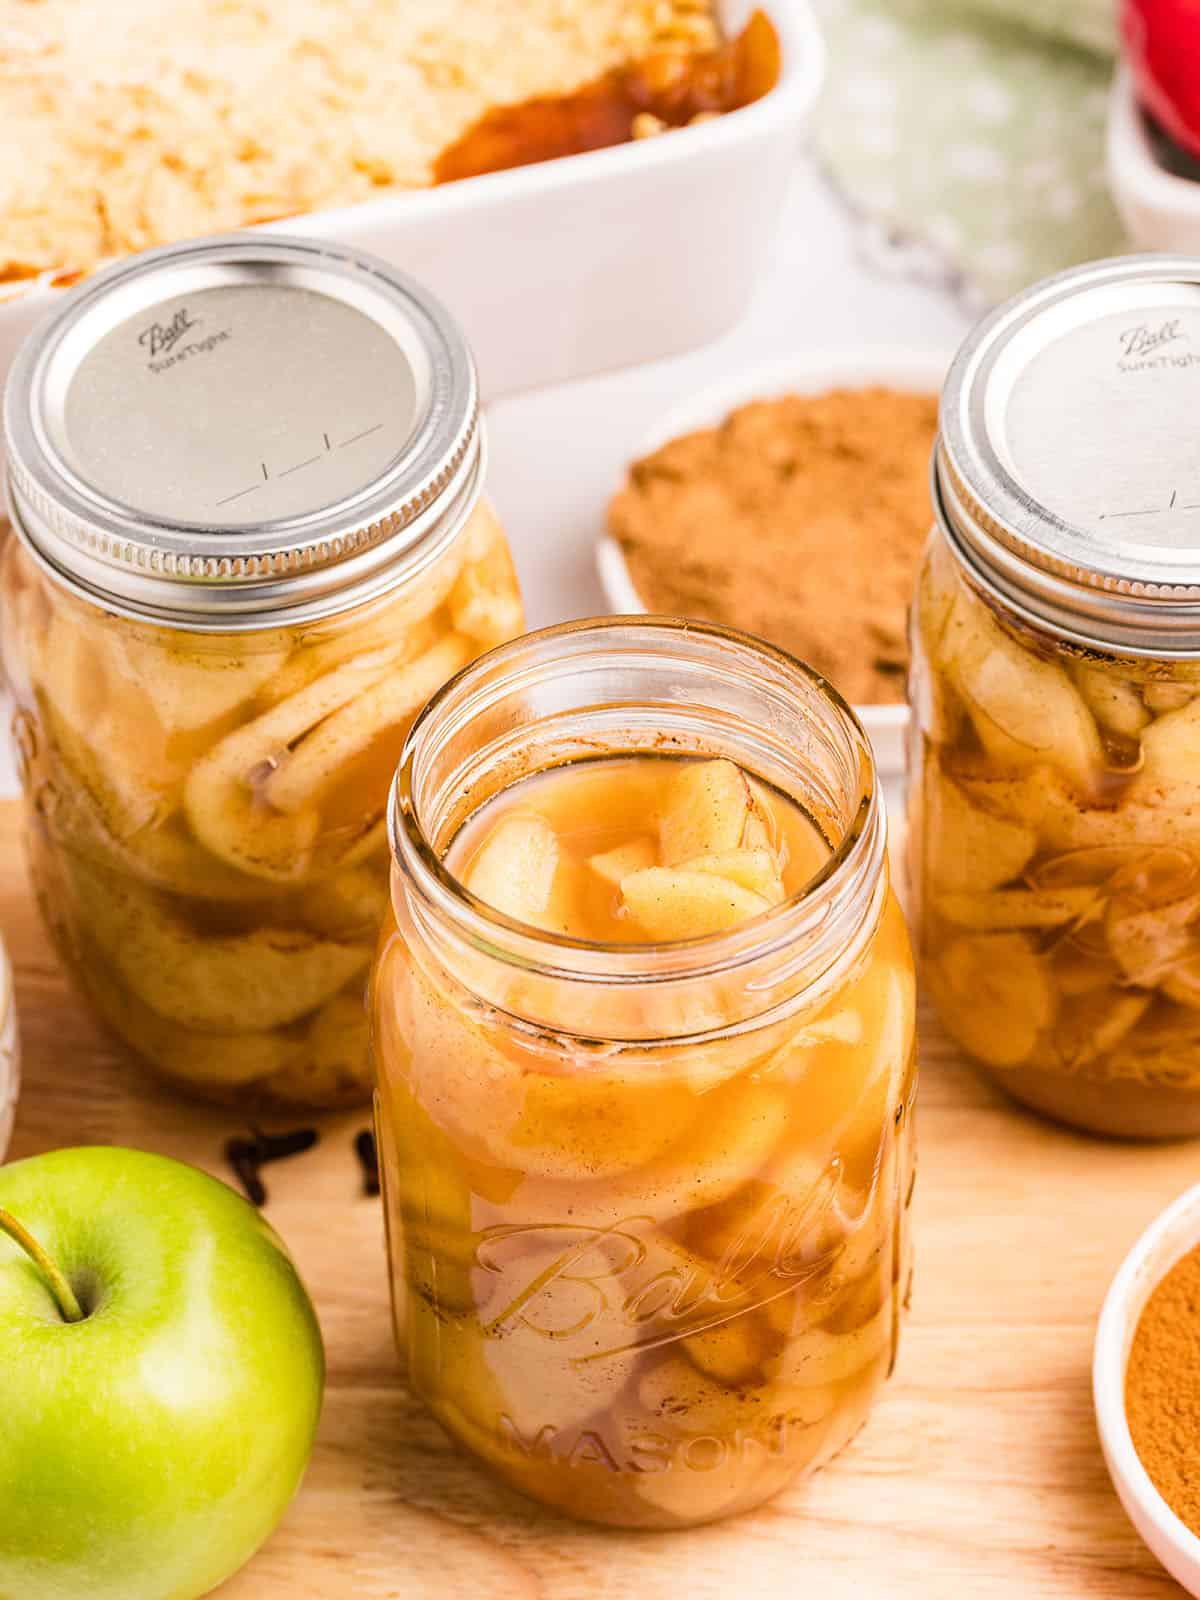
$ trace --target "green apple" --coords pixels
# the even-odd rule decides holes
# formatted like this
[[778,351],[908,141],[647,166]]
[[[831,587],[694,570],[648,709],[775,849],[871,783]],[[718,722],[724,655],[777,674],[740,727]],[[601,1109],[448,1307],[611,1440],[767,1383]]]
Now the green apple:
[[243,1565],[275,1527],[300,1483],[311,1449],[322,1399],[325,1363],[319,1329],[309,1298],[279,1238],[256,1211],[221,1181],[167,1158],[115,1147],[65,1149],[0,1167],[0,1600],[196,1600]]

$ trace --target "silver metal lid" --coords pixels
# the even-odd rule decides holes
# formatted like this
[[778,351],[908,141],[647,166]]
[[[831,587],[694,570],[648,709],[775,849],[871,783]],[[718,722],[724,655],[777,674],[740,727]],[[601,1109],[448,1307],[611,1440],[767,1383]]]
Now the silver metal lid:
[[1139,654],[1174,655],[1200,652],[1200,257],[1136,256],[1091,264],[1042,282],[1000,307],[970,334],[950,369],[942,397],[941,428],[934,466],[935,509],[952,543],[977,579],[1022,615],[1084,645]]
[[13,523],[35,555],[65,583],[111,609],[192,630],[242,629],[341,610],[417,574],[461,524],[479,494],[483,449],[474,363],[464,338],[442,306],[418,284],[370,255],[325,242],[257,233],[185,243],[133,257],[87,280],[29,337],[12,366],[3,405]]

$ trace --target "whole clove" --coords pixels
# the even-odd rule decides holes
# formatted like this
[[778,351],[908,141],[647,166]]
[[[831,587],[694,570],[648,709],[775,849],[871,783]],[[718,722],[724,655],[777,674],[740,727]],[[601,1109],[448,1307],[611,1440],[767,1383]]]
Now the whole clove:
[[258,1208],[267,1203],[268,1193],[261,1176],[261,1168],[271,1162],[306,1152],[317,1144],[319,1136],[316,1129],[304,1128],[276,1134],[252,1126],[250,1137],[233,1137],[226,1141],[224,1149],[225,1157],[247,1198]]
[[365,1196],[374,1197],[379,1195],[381,1191],[376,1140],[373,1131],[368,1128],[360,1131],[356,1136],[354,1142],[355,1151],[363,1171],[363,1187]]

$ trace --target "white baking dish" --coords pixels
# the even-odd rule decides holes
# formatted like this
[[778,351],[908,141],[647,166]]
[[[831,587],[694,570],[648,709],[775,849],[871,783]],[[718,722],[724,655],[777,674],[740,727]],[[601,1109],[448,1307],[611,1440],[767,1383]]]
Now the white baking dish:
[[[650,453],[677,436],[720,423],[733,410],[750,401],[794,393],[817,393],[836,387],[882,385],[903,390],[940,392],[953,351],[883,347],[858,351],[809,352],[803,357],[782,359],[744,371],[695,393],[659,420],[643,444],[638,456]],[[908,711],[904,705],[868,705],[855,708],[872,742],[876,761],[890,798],[898,799],[899,781],[905,772]],[[597,567],[605,595],[614,612],[643,613],[647,608],[637,592],[619,544],[605,532],[597,545]]]
[[1109,103],[1107,139],[1107,161],[1109,184],[1115,205],[1134,244],[1140,249],[1200,254],[1200,183],[1167,171],[1157,160],[1143,121],[1129,69],[1121,67],[1115,75]]
[[[728,116],[656,138],[420,191],[406,191],[345,209],[306,214],[270,228],[329,238],[375,251],[434,288],[460,320],[478,358],[485,397],[563,381],[691,349],[717,336],[737,319],[767,261],[797,149],[813,109],[823,74],[824,51],[808,0],[764,0],[782,43],[781,81],[766,97]],[[0,298],[0,383],[22,337],[61,290],[50,275]],[[754,8],[754,0],[718,0],[722,21],[730,32],[740,28]]]

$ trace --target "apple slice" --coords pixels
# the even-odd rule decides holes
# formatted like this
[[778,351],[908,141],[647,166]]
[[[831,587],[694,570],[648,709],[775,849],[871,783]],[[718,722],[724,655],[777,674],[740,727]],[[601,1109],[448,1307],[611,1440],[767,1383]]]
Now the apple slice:
[[1152,718],[1136,683],[1117,675],[1111,667],[1094,665],[1088,662],[1080,662],[1073,665],[1072,674],[1081,695],[1100,727],[1110,733],[1126,739],[1137,739]]
[[778,857],[780,853],[780,842],[772,806],[761,785],[748,777],[746,781],[750,797],[750,808],[740,843],[742,849],[765,849]]
[[657,860],[657,853],[653,841],[648,837],[640,837],[589,858],[588,864],[602,879],[618,888],[623,880],[635,872],[654,866]]
[[105,966],[102,952],[86,936],[80,940],[81,955],[87,960],[87,994],[108,1026],[139,1055],[170,1078],[184,1082],[203,1094],[224,1096],[225,1091],[259,1083],[287,1070],[298,1058],[303,1048],[303,1040],[292,1031],[223,1032],[191,1031],[154,1011]]
[[763,1382],[763,1366],[771,1351],[768,1328],[765,1334],[752,1310],[683,1341],[683,1347],[691,1360],[701,1373],[732,1389]]
[[1145,684],[1142,689],[1142,698],[1149,713],[1154,717],[1173,711],[1182,709],[1196,698],[1197,690],[1195,685],[1188,682],[1160,681]]
[[1051,1061],[1057,1069],[1077,1070],[1109,1054],[1138,1024],[1154,999],[1152,994],[1115,986],[1107,986],[1090,995],[1084,1004],[1063,1008],[1060,1012],[1050,1041]]
[[272,1099],[286,1105],[332,1107],[360,1103],[365,1091],[368,1095],[374,1084],[364,1080],[370,1059],[367,1016],[360,985],[334,996],[315,1014],[309,1027],[303,1049],[263,1086]]
[[648,1360],[638,1381],[637,1398],[644,1413],[651,1417],[686,1417],[689,1429],[697,1433],[708,1432],[719,1438],[733,1437],[747,1403],[722,1382],[698,1370],[682,1355],[669,1351],[665,1359],[660,1361]]
[[449,596],[448,605],[453,625],[457,631],[487,648],[513,638],[522,631],[523,611],[513,564],[504,538],[501,534],[492,543],[480,559],[465,566]]
[[672,776],[668,785],[666,799],[658,820],[662,863],[671,868],[698,856],[710,855],[741,848],[754,801],[747,778],[733,762],[722,759],[688,765]]
[[70,626],[65,616],[57,617],[33,662],[34,686],[50,744],[95,801],[113,838],[124,841],[158,825],[173,809],[186,767],[172,754],[150,699],[122,678],[109,642]]
[[655,940],[678,940],[704,936],[730,929],[770,909],[770,901],[736,883],[708,872],[676,868],[650,867],[627,876],[621,884],[622,899],[642,928]]
[[[170,733],[194,731],[220,721],[240,708],[282,667],[287,655],[286,648],[257,648],[249,643],[241,656],[231,656],[228,639],[219,639],[214,647],[205,636],[178,635],[165,645],[161,636],[141,637],[130,629],[113,637],[111,647],[130,677],[146,693],[163,727]],[[176,641],[188,640],[188,647]]]
[[556,834],[543,816],[533,812],[513,812],[503,818],[491,831],[475,855],[464,879],[471,892],[491,907],[515,919],[536,924],[547,913],[559,860],[559,848]]
[[686,870],[706,872],[733,882],[773,903],[784,900],[785,892],[775,855],[767,848],[742,849],[694,857],[682,864]]
[[354,943],[323,940],[289,926],[258,925],[243,933],[199,935],[170,901],[76,859],[68,864],[73,907],[122,983],[157,1014],[185,1028],[211,1034],[267,1031],[292,1024],[317,1009],[371,964],[371,935]]
[[389,903],[389,888],[385,872],[369,866],[358,865],[305,886],[301,915],[305,925],[326,938],[342,941],[365,937],[374,939],[384,919]]
[[1109,901],[1105,919],[1105,931],[1109,950],[1121,969],[1127,982],[1138,986],[1153,987],[1172,977],[1195,950],[1193,926],[1200,914],[1200,894],[1192,893],[1159,904],[1147,903],[1146,897],[1130,893],[1119,893]]
[[928,984],[946,1030],[967,1054],[993,1067],[1013,1067],[1022,1064],[1032,1052],[1040,1034],[1054,1023],[1059,1000],[1030,936],[1016,931],[966,935],[940,952],[930,966]]
[[332,713],[299,740],[273,755],[274,767],[263,783],[264,799],[276,811],[294,816],[318,807],[354,761],[387,733],[397,740],[431,695],[466,664],[472,652],[466,639],[449,632],[415,661],[388,671]]
[[1165,994],[1177,1004],[1194,1008],[1200,1008],[1200,958],[1194,955],[1179,963],[1161,982],[1160,986]]
[[1041,659],[1011,635],[963,589],[952,608],[941,647],[943,664],[965,701],[974,729],[998,775],[1016,775],[1048,763],[1057,768],[1076,790],[1085,795],[1094,790],[1104,766],[1104,754],[1096,724],[1079,690],[1058,663]]
[[1009,888],[978,893],[958,891],[939,895],[935,902],[938,912],[948,920],[962,927],[983,931],[1029,929],[1051,929],[1070,925],[1079,926],[1103,914],[1104,902],[1100,891],[1090,886],[1083,885],[1049,889]]
[[927,849],[936,888],[953,893],[993,890],[1018,877],[1035,853],[1038,833],[1022,820],[987,813],[972,804],[957,785],[930,762],[927,783]]
[[186,814],[195,838],[221,860],[256,878],[295,883],[310,871],[322,818],[314,806],[283,814],[267,803],[264,788],[289,752],[309,733],[347,704],[361,704],[366,693],[391,673],[393,653],[383,650],[361,655],[333,670],[219,741],[191,770],[184,789]]
[[960,583],[952,557],[937,541],[932,541],[917,586],[917,608],[921,639],[926,652],[936,658],[960,588]]
[[[1131,801],[1180,813],[1195,808],[1200,790],[1200,701],[1193,701],[1182,708],[1159,716],[1141,737],[1142,767],[1131,785],[1129,796]],[[1173,816],[1170,831],[1175,832],[1176,824]]]

